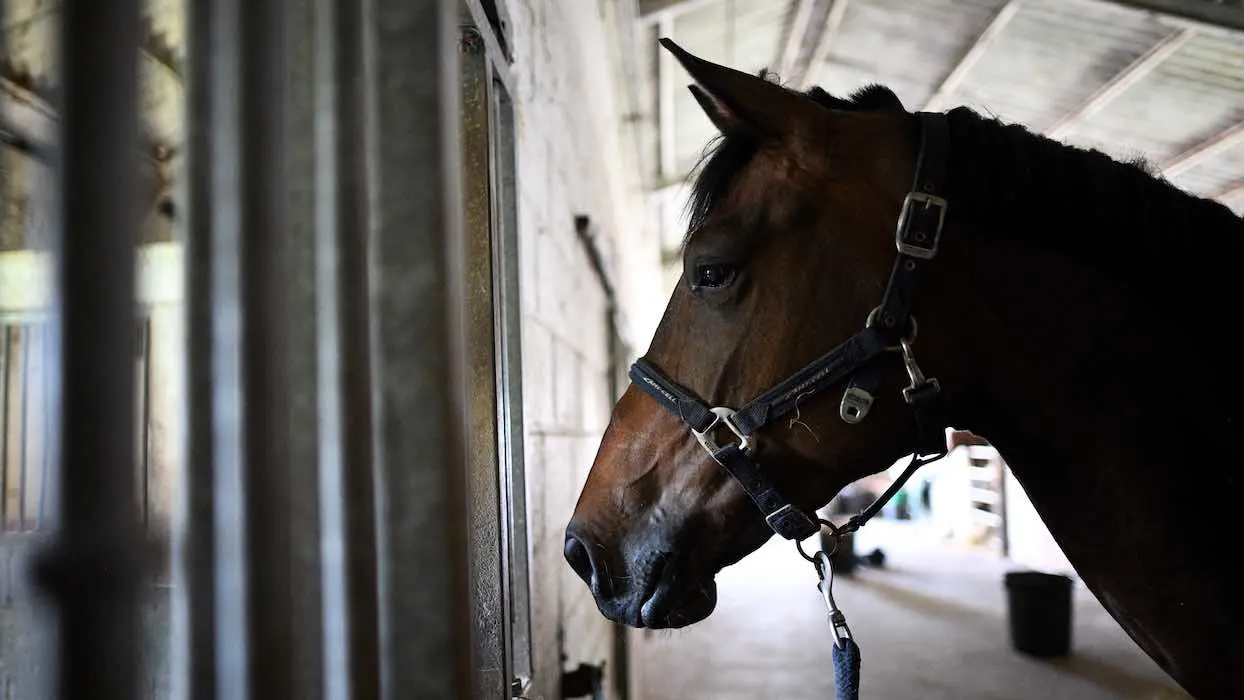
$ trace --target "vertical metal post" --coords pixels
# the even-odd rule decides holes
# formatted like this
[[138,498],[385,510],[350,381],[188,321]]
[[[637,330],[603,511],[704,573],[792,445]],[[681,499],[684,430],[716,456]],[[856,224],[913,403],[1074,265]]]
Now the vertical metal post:
[[59,695],[64,698],[137,696],[138,636],[137,594],[141,576],[134,494],[135,458],[135,246],[139,221],[137,192],[139,3],[135,0],[64,0],[60,7],[62,89],[57,194],[61,202],[58,283],[61,370],[60,483],[62,490],[56,542],[39,563],[39,580],[57,604],[59,621]]
[[246,523],[248,630],[250,641],[250,696],[258,699],[294,697],[293,574],[290,555],[293,523],[288,449],[290,436],[289,313],[285,260],[290,248],[287,216],[286,139],[287,48],[284,22],[289,13],[286,0],[246,0],[236,8],[241,56],[238,162],[243,164],[237,182],[241,207],[241,277],[244,480]]
[[[290,401],[288,330],[285,127],[286,47],[283,28],[288,9],[282,0],[218,0],[190,4],[190,113],[187,197],[189,271],[188,303],[190,415],[188,437],[190,467],[187,533],[191,697],[263,698],[294,697],[293,569],[289,455]],[[192,451],[210,443],[206,458]]]
[[353,0],[315,0],[316,207],[316,250],[318,335],[319,474],[324,696],[329,700],[372,700],[380,696],[378,626],[372,424],[367,231],[368,199],[364,145],[364,108],[363,4]]
[[511,681],[508,647],[508,602],[505,597],[502,528],[502,508],[498,445],[498,381],[494,294],[493,197],[491,140],[491,66],[478,28],[462,27],[459,40],[462,78],[461,128],[464,236],[467,290],[465,315],[468,434],[469,455],[467,460],[471,605],[473,610],[496,610],[496,615],[473,615],[472,640],[474,683],[472,697],[496,698],[508,695]]
[[453,0],[369,0],[364,4],[365,20],[368,184],[371,191],[369,215],[373,385],[382,698],[458,698],[471,696],[464,461],[465,386],[462,363],[465,289],[459,189],[457,6]]
[[288,484],[290,546],[284,556],[289,562],[292,589],[286,633],[290,636],[292,673],[291,696],[303,700],[323,699],[323,619],[321,573],[321,506],[319,488],[321,421],[318,335],[322,326],[335,321],[319,315],[320,297],[331,294],[331,289],[317,290],[319,259],[317,224],[317,153],[316,56],[319,50],[314,29],[314,3],[310,0],[286,0],[284,24],[287,51],[282,72],[287,80],[284,93],[285,188],[288,204],[285,220],[288,242],[283,256],[286,273],[282,276],[288,296],[284,322],[289,399],[286,430],[288,434],[283,477]]
[[185,334],[186,399],[184,406],[185,436],[182,451],[185,475],[180,508],[174,509],[175,555],[181,566],[174,566],[173,607],[174,645],[172,670],[174,698],[190,700],[216,699],[216,633],[217,625],[215,579],[216,548],[214,491],[216,454],[214,370],[215,328],[213,321],[214,285],[218,263],[214,258],[212,183],[214,179],[213,150],[213,53],[217,31],[213,15],[213,3],[205,0],[185,0],[186,28],[186,150],[184,174],[179,183],[186,211],[179,228],[185,244]]
[[508,644],[513,696],[521,695],[532,680],[529,554],[524,441],[526,433],[523,410],[520,273],[517,214],[514,110],[510,92],[494,72],[491,93],[491,118],[493,122],[491,149],[493,186],[494,246],[494,283],[497,288],[497,312],[499,410],[498,415],[502,469],[503,518],[501,530],[505,571],[504,596],[507,602]]

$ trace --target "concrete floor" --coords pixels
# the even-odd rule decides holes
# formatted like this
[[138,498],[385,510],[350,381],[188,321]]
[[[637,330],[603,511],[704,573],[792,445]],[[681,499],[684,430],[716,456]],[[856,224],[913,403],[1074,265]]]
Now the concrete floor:
[[[834,593],[862,650],[862,699],[991,700],[1122,698],[1133,700],[1188,698],[1123,632],[1088,591],[1077,583],[1074,600],[1072,656],[1050,662],[1020,655],[1009,647],[1002,575],[1017,566],[993,554],[947,544],[916,524],[874,520],[856,538],[859,552],[880,545],[889,558],[885,570],[861,569],[854,579],[839,578]],[[638,700],[736,700],[762,698],[825,700],[834,698],[829,629],[813,568],[798,556],[791,543],[775,540],[719,576],[719,606],[709,619],[682,631],[634,632],[632,647],[634,697]]]

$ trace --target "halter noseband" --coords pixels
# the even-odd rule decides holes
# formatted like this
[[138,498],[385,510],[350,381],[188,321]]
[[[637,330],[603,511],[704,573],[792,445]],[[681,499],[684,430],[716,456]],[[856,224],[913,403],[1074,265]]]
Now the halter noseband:
[[[922,265],[936,256],[948,203],[937,193],[944,180],[949,137],[945,114],[916,113],[921,126],[921,144],[913,187],[904,200],[896,231],[897,254],[881,304],[870,314],[863,329],[738,410],[712,406],[666,376],[650,361],[641,357],[628,372],[633,382],[686,423],[702,447],[741,484],[777,535],[797,542],[817,534],[822,523],[796,506],[779,492],[755,458],[758,429],[796,408],[802,400],[847,380],[840,406],[840,417],[849,424],[857,424],[866,417],[883,378],[883,364],[876,360],[885,352],[900,350],[911,384],[902,391],[905,402],[914,409],[919,443],[907,468],[876,501],[841,528],[830,526],[836,533],[853,531],[878,512],[920,465],[942,458],[947,452],[941,409],[941,389],[937,379],[924,377],[911,352],[917,326],[910,312]],[[721,426],[727,428],[738,441],[719,446],[714,435]]]

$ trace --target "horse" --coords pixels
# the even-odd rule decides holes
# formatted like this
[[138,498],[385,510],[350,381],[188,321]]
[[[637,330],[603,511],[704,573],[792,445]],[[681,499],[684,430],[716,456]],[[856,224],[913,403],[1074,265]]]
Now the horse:
[[680,277],[653,336],[616,404],[565,532],[565,560],[588,586],[603,617],[637,628],[679,628],[705,619],[716,605],[715,575],[777,535],[797,541],[818,532],[814,513],[846,486],[909,455],[944,455],[947,427],[981,436],[998,449],[1085,585],[1146,654],[1188,692],[1199,698],[1244,698],[1244,571],[1235,560],[1241,545],[1231,537],[1244,464],[1240,451],[1244,379],[1230,335],[1244,297],[1244,221],[1223,205],[1179,190],[1143,164],[1064,144],[960,106],[940,113],[910,112],[886,86],[873,84],[842,98],[815,87],[805,92],[703,59],[662,38],[693,82],[688,88],[719,133],[693,173]]

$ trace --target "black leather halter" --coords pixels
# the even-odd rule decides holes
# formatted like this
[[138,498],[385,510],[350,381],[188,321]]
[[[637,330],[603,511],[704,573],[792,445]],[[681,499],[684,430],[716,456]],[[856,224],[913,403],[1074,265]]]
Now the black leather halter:
[[[937,379],[924,377],[911,354],[917,326],[911,310],[922,267],[936,256],[948,202],[942,196],[950,134],[944,114],[916,113],[921,127],[921,145],[913,187],[904,200],[896,231],[897,254],[882,302],[868,317],[865,328],[738,410],[712,406],[666,376],[651,362],[641,357],[628,372],[633,382],[685,422],[705,450],[739,482],[764,515],[769,526],[784,538],[798,541],[816,535],[822,523],[790,502],[774,485],[755,458],[758,429],[796,408],[804,399],[847,380],[840,406],[840,417],[851,425],[865,419],[883,378],[884,365],[877,360],[885,352],[900,351],[911,383],[901,393],[915,415],[919,443],[907,468],[876,501],[841,528],[830,526],[836,533],[853,531],[874,515],[896,493],[918,467],[946,455],[945,423],[941,416],[941,389]],[[725,427],[738,441],[718,446],[714,434]]]

